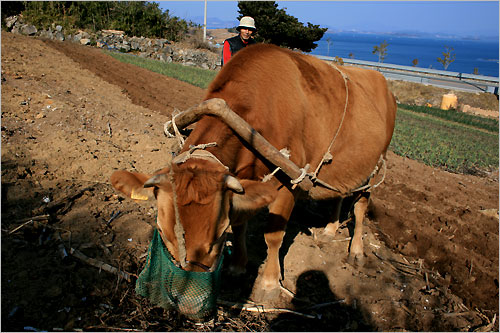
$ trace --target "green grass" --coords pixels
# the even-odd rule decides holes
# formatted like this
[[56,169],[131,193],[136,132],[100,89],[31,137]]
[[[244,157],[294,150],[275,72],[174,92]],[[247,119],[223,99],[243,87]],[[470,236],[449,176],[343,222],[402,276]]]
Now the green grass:
[[156,60],[138,57],[134,55],[107,51],[103,51],[107,54],[122,62],[132,64],[166,76],[171,77],[190,84],[201,88],[206,89],[217,73],[215,71],[192,67],[174,63],[167,63]]
[[454,110],[444,110],[437,108],[421,106],[400,104],[398,108],[420,113],[422,113],[434,116],[443,119],[455,122],[472,126],[477,128],[484,129],[491,132],[499,133],[499,124],[498,119],[482,117]]
[[[497,169],[499,162],[499,141],[498,119],[492,119],[463,113],[452,110],[445,111],[440,109],[409,105],[399,105],[395,129],[390,148],[396,154],[420,161],[432,167],[438,167],[453,172],[469,174],[477,174],[486,170]],[[172,63],[166,63],[156,60],[141,58],[137,56],[112,52],[105,52],[123,62],[129,63],[191,84],[206,89],[218,72]]]
[[391,142],[390,149],[399,155],[423,162],[430,166],[443,168],[452,172],[474,174],[482,170],[498,169],[499,158],[498,130],[494,133],[485,132],[481,127],[473,128],[468,124],[441,119],[416,112],[406,110],[399,108],[393,138]]

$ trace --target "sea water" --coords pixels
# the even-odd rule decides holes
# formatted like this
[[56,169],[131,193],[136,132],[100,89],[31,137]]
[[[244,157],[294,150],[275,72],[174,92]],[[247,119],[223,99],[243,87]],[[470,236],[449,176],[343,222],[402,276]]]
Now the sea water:
[[[444,70],[443,65],[436,59],[443,58],[443,52],[447,52],[446,47],[453,48],[450,53],[455,55],[455,60],[447,67],[448,71],[497,77],[499,76],[499,41],[494,39],[483,39],[445,38],[425,36],[405,36],[386,34],[376,34],[352,32],[326,32],[321,40],[317,42],[318,46],[310,54],[327,56],[378,62],[378,55],[373,53],[374,47],[386,41],[388,45],[386,49],[386,56],[383,62],[387,64],[392,64],[408,66],[414,66],[413,60],[418,59],[417,68],[427,68]],[[327,38],[332,40],[328,47]]]

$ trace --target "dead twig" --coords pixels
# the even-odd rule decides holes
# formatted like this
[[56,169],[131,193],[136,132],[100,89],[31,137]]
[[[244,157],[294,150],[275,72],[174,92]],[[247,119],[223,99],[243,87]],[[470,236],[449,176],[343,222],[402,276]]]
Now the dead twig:
[[96,267],[103,270],[113,274],[117,274],[118,276],[123,278],[130,282],[130,278],[131,274],[120,270],[110,265],[95,259],[87,257],[86,255],[79,251],[73,248],[71,248],[70,253],[77,258],[92,266]]
[[[46,211],[55,209],[60,210],[61,208],[65,208],[71,202],[75,200],[81,196],[84,192],[89,191],[94,189],[95,185],[91,185],[80,190],[75,193],[70,194],[58,200],[48,204],[44,209],[46,210]],[[61,207],[59,206],[64,206],[65,207]]]
[[113,327],[102,325],[98,325],[100,326],[89,326],[85,327],[85,330],[102,329],[106,331],[115,331],[134,332],[143,332],[143,330],[136,329],[130,328],[125,328]]
[[394,260],[390,259],[386,259],[381,256],[374,251],[371,252],[379,259],[385,262],[389,265],[389,267],[398,272],[401,273],[414,276],[420,276],[420,274],[408,271],[399,267],[394,264],[395,263],[404,267],[408,269],[412,269],[417,271],[418,273],[419,269],[418,268],[412,267],[404,263]]
[[262,305],[257,305],[246,303],[235,303],[222,300],[217,300],[217,304],[224,306],[227,306],[234,309],[238,309],[251,312],[264,313],[289,313],[311,319],[316,319],[319,317],[312,315],[302,313],[288,309],[278,308],[266,308]]
[[118,211],[117,213],[112,212],[114,213],[110,219],[106,222],[106,225],[108,225],[113,221],[120,216],[121,212],[122,211]]
[[63,260],[67,257],[68,257],[68,254],[64,245],[64,243],[59,232],[57,231],[55,234],[56,238],[58,239],[60,243],[59,242],[58,248],[61,254],[61,256]]
[[309,310],[317,309],[328,306],[341,303],[345,303],[345,300],[343,299],[338,300],[329,302],[327,302],[318,304],[305,308]]
[[455,317],[469,315],[476,314],[472,311],[466,311],[464,312],[460,312],[444,313],[443,316],[446,317]]
[[493,328],[495,324],[496,320],[496,314],[494,314],[494,316],[492,320],[490,322],[488,318],[489,324],[481,326],[475,329],[474,332],[488,332],[492,331]]
[[51,215],[41,215],[37,216],[27,219],[20,220],[19,222],[24,221],[26,221],[20,225],[9,232],[7,233],[10,234],[11,234],[17,231],[27,225],[34,222],[35,221],[39,221],[48,220],[50,216]]

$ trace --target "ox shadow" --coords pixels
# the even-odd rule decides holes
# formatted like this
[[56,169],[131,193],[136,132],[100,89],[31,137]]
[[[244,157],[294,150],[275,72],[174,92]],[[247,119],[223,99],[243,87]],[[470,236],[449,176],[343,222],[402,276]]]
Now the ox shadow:
[[[221,291],[221,298],[232,301],[239,300],[243,302],[249,299],[252,293],[253,287],[258,277],[259,271],[267,256],[267,246],[265,242],[264,235],[269,214],[267,210],[261,210],[253,217],[248,221],[247,238],[248,261],[246,274],[242,276],[234,277],[228,273],[226,264],[224,269],[222,278],[224,282]],[[311,228],[323,228],[329,223],[333,208],[333,203],[329,200],[316,201],[308,200],[298,201],[287,224],[286,231],[280,251],[279,257],[281,269],[281,276],[284,276],[284,259],[298,234],[302,233],[311,236]],[[345,221],[349,217],[353,202],[352,198],[346,198],[343,204],[340,217],[340,221]],[[348,228],[351,237],[354,229],[353,223],[343,223],[340,228]],[[226,263],[229,263],[231,248],[228,256],[226,252]],[[229,238],[232,242],[232,234]]]
[[310,270],[302,273],[297,279],[296,294],[292,300],[293,310],[301,314],[287,313],[279,314],[268,326],[274,331],[328,331],[332,332],[339,331],[373,331],[376,329],[368,324],[365,319],[362,312],[354,307],[346,304],[333,293],[330,288],[328,278],[322,271],[316,270]]

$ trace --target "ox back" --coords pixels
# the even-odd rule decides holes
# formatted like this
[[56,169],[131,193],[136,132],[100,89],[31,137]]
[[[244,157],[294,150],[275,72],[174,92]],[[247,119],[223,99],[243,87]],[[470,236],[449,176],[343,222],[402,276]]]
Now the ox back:
[[[327,150],[335,134],[340,130],[331,150],[333,160],[321,168],[317,177],[343,192],[347,192],[363,184],[371,174],[380,157],[386,150],[392,137],[396,111],[395,99],[388,89],[385,78],[376,71],[343,66],[338,69],[317,58],[270,45],[259,44],[244,49],[227,63],[209,87],[205,100],[216,98],[224,99],[231,109],[244,119],[277,149],[288,148],[291,154],[290,159],[301,168],[310,163],[311,168],[316,168]],[[197,124],[196,128],[187,139],[184,150],[191,145],[216,141],[219,146],[209,149],[240,179],[260,180],[274,168],[248,149],[223,122],[213,117],[204,117]],[[338,192],[316,186],[309,194],[316,200],[337,196]],[[348,90],[339,69],[347,78]],[[342,122],[346,99],[348,93],[347,108]]]

